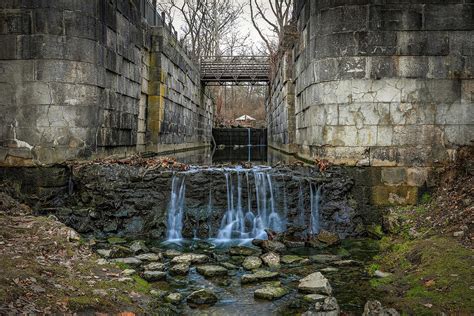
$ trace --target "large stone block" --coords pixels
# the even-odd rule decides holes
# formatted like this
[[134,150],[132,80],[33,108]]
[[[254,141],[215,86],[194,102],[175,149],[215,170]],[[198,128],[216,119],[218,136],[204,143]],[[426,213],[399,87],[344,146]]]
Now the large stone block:
[[474,26],[473,12],[474,8],[472,5],[460,4],[427,4],[425,7],[424,20],[425,30],[472,30]]
[[390,118],[390,103],[352,103],[350,104],[342,104],[338,106],[339,112],[339,125],[354,125],[358,127],[361,127],[365,125],[386,125],[391,123]]
[[371,200],[373,204],[378,206],[397,205],[414,205],[417,203],[418,195],[418,187],[402,186],[375,186],[372,190],[372,196]]

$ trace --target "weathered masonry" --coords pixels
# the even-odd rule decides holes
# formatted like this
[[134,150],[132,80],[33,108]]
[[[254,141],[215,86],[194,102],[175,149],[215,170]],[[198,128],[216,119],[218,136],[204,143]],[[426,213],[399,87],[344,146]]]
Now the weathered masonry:
[[413,202],[417,195],[417,187],[429,184],[430,169],[439,163],[448,162],[455,157],[457,148],[464,145],[472,145],[474,132],[474,2],[466,0],[437,1],[427,0],[405,1],[386,0],[301,1],[295,2],[296,32],[289,31],[288,35],[300,35],[295,39],[287,39],[282,48],[280,62],[274,75],[270,101],[267,105],[269,143],[273,146],[310,159],[327,159],[334,162],[355,166],[371,166],[373,191],[372,196],[374,202]]
[[58,0],[53,1],[1,0],[0,8],[0,165],[26,165],[56,163],[69,159],[77,159],[114,154],[126,155],[134,152],[148,150],[158,152],[202,146],[209,143],[212,124],[212,101],[203,93],[198,69],[185,53],[172,29],[155,12],[147,0],[94,0],[80,1]]

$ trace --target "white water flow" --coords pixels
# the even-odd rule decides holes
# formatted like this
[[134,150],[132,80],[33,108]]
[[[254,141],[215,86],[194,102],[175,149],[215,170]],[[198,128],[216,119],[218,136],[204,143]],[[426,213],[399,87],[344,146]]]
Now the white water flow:
[[[199,220],[207,223],[208,232],[206,232],[207,237],[218,242],[225,242],[233,240],[240,240],[244,242],[253,239],[267,239],[266,228],[278,232],[286,231],[289,215],[287,190],[285,181],[278,181],[278,175],[274,175],[267,169],[263,168],[245,169],[238,167],[222,169],[222,175],[225,179],[226,191],[225,204],[225,211],[219,211],[220,215],[216,214],[213,197],[215,193],[213,184],[209,184],[209,191],[206,195],[208,205],[203,205],[208,218]],[[317,234],[320,229],[320,218],[319,209],[321,201],[321,186],[314,183],[310,183],[300,180],[297,201],[297,212],[292,220],[293,224],[307,227],[306,231],[310,234]],[[167,217],[167,241],[182,241],[183,222],[185,209],[186,181],[186,173],[176,173],[172,179],[172,185]],[[195,239],[199,234],[200,224],[198,221],[192,229]],[[214,219],[218,219],[218,224],[212,227]]]
[[183,174],[180,178],[178,174],[174,174],[172,180],[172,185],[171,196],[168,208],[167,227],[168,228],[167,235],[167,241],[178,241],[182,239],[183,217],[185,202],[185,177]]
[[318,234],[320,230],[319,211],[320,202],[321,198],[321,186],[319,186],[316,190],[315,185],[311,184],[310,185],[310,207],[311,211],[310,222],[310,233],[314,235],[314,234]]

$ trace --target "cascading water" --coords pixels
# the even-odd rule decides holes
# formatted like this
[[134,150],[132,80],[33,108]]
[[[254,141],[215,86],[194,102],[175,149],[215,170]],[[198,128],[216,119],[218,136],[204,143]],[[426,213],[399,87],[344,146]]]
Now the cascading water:
[[172,183],[171,198],[169,204],[168,210],[167,225],[168,229],[167,236],[167,241],[178,241],[182,239],[183,217],[184,210],[185,204],[185,192],[186,188],[185,183],[185,177],[183,174],[181,177],[177,174],[175,174],[172,179]]
[[[253,239],[267,239],[266,228],[278,232],[286,231],[289,213],[285,181],[278,183],[279,176],[271,173],[271,168],[256,167],[251,169],[245,169],[241,167],[231,168],[213,169],[214,174],[225,177],[225,204],[221,202],[217,206],[213,205],[214,184],[209,184],[209,191],[206,195],[207,203],[205,204],[207,229],[206,236],[216,242],[227,242],[233,240],[239,240],[243,242]],[[291,223],[298,226],[306,226],[307,234],[316,234],[320,231],[319,208],[321,197],[321,187],[301,179],[299,185],[299,192],[297,200],[297,213]],[[186,172],[175,174],[172,179],[172,186],[167,218],[168,228],[167,237],[168,241],[178,241],[182,239],[183,223],[185,208],[186,182],[185,178]],[[201,219],[191,229],[195,238],[198,238]],[[217,209],[219,213],[225,205],[225,210],[220,217],[215,214]],[[305,185],[309,184],[309,188]]]
[[311,208],[310,227],[310,233],[314,235],[314,234],[318,234],[320,229],[319,214],[319,209],[321,197],[321,186],[319,186],[316,190],[315,185],[311,184],[310,185],[310,204]]

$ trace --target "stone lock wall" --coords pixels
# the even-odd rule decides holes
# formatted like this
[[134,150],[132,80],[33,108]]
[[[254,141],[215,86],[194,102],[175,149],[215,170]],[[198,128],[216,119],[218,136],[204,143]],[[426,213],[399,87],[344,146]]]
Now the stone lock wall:
[[[169,28],[165,27],[147,0],[99,0],[77,1],[60,0],[50,1],[4,0],[0,4],[0,166],[19,166],[56,163],[71,159],[82,159],[113,154],[125,155],[148,149],[163,151],[169,149],[160,147],[161,143],[182,142],[179,138],[169,138],[165,141],[146,137],[148,132],[167,134],[167,129],[153,130],[146,128],[150,121],[155,98],[164,94],[169,95],[168,91],[157,90],[155,70],[160,72],[162,59],[152,57],[160,51],[169,50],[168,43],[156,43],[155,33],[166,33],[176,41]],[[201,87],[196,69],[180,47],[170,59],[180,61],[173,75],[181,77],[189,76],[198,79],[173,88],[177,96],[165,110],[164,115],[170,115],[179,128],[175,127],[176,133],[181,135],[183,127],[198,128],[199,120],[189,117],[204,116],[210,121],[212,106],[207,98],[195,96],[200,94]],[[187,89],[194,91],[193,102],[199,104],[202,99],[206,101],[199,109],[191,106],[189,111],[197,113],[187,114],[177,108],[187,105],[188,99],[180,94]],[[192,145],[208,143],[204,132]]]
[[[295,66],[293,72],[295,87],[295,152],[302,157],[310,159],[327,159],[335,163],[357,166],[382,167],[373,183],[372,199],[374,203],[391,200],[395,203],[415,203],[419,193],[418,187],[430,184],[432,168],[455,159],[457,148],[471,144],[474,139],[474,18],[474,6],[472,1],[459,0],[447,1],[376,1],[370,0],[328,1],[295,1],[295,11],[300,38],[292,48]],[[270,140],[279,133],[275,130],[269,130]],[[273,142],[275,147],[283,147],[280,142]]]

